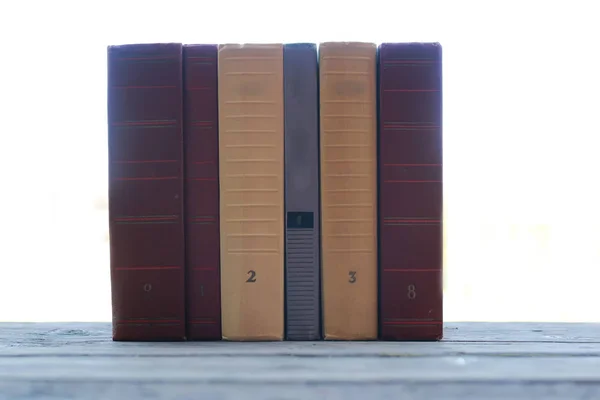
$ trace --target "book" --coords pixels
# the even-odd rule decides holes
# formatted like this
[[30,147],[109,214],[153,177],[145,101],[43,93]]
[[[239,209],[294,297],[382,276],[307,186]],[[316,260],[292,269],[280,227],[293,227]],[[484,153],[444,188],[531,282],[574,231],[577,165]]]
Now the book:
[[184,111],[185,221],[186,267],[186,327],[188,340],[221,340],[220,277],[219,261],[220,257],[218,155],[217,45],[183,45],[184,87]]
[[283,44],[221,44],[218,53],[220,213],[221,253],[221,298],[223,339],[239,341],[282,340],[284,335],[284,118],[283,89]]
[[437,43],[383,43],[379,49],[379,128],[379,144],[380,278],[380,337],[385,340],[437,340],[442,338],[443,307],[442,262],[442,91],[441,46]]
[[286,260],[285,269],[286,339],[291,340],[317,340],[321,338],[320,266],[319,165],[318,74],[317,45],[310,43],[285,44],[283,53],[284,69],[285,154],[285,196],[286,230],[285,248]]
[[321,188],[322,275],[323,319],[324,338],[334,340],[368,340],[377,338],[377,209],[376,88],[376,45],[371,43],[339,43],[332,42],[321,44],[319,49],[320,65],[320,164]]
[[185,340],[183,186],[182,103],[182,45],[177,43],[108,46],[108,127],[109,221],[113,340]]

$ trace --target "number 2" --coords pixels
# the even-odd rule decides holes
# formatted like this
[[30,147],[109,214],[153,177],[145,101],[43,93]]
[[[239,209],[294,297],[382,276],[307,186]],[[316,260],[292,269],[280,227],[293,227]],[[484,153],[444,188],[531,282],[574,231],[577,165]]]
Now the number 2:
[[256,282],[256,272],[254,270],[250,270],[246,273],[250,275],[248,279],[245,281],[248,283],[252,283]]

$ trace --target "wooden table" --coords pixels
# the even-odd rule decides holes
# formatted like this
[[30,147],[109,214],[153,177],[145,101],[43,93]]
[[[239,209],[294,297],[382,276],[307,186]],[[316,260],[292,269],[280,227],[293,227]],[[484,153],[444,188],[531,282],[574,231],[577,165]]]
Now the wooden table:
[[520,323],[446,323],[444,341],[436,343],[378,342],[302,342],[234,343],[230,342],[134,343],[111,342],[109,323],[0,323],[0,399],[88,399],[93,398],[134,399],[315,399],[496,399],[600,399],[600,324]]

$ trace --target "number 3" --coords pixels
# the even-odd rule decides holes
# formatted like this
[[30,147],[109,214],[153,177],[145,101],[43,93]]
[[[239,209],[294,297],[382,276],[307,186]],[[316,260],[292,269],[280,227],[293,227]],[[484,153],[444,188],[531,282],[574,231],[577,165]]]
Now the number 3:
[[351,283],[355,283],[356,281],[356,272],[354,271],[349,271],[349,277],[350,275],[349,282]]

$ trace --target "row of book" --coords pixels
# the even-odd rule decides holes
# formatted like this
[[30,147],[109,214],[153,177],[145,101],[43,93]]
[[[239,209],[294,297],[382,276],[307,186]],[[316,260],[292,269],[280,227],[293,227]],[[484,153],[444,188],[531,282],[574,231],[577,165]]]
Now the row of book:
[[114,340],[439,340],[442,336],[442,105],[441,48],[438,43],[386,43],[331,42],[325,43],[186,45],[175,43],[108,46],[109,226]]

